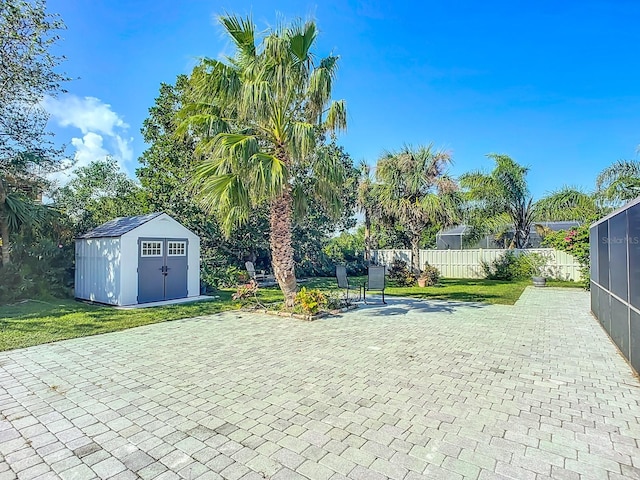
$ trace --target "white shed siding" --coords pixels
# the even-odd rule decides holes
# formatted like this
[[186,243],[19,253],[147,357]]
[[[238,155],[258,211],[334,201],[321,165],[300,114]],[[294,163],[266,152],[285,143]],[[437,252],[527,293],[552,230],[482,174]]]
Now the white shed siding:
[[179,238],[188,239],[188,257],[187,296],[191,297],[200,295],[200,278],[199,274],[200,260],[200,238],[168,215],[164,214],[126,233],[121,236],[121,248],[123,263],[127,265],[122,274],[121,305],[132,305],[138,303],[138,238]]
[[91,238],[87,239],[77,239],[75,245],[76,266],[75,275],[75,297],[88,300],[107,304],[120,305],[121,279],[121,255],[119,238]]

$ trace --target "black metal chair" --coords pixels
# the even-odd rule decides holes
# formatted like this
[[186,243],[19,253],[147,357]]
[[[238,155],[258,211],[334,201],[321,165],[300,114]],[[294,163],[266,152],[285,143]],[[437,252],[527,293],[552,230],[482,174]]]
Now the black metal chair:
[[385,271],[385,266],[380,266],[370,265],[368,268],[367,280],[364,286],[363,298],[365,304],[369,304],[366,299],[366,292],[369,290],[377,291],[381,291],[382,295],[382,304],[386,304],[384,293],[385,288],[386,284]]

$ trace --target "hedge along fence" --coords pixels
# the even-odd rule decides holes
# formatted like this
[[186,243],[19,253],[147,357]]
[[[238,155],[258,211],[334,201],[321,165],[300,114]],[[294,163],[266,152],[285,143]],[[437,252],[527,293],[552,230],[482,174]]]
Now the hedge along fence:
[[[468,250],[420,250],[420,265],[423,266],[427,262],[438,269],[443,277],[454,278],[484,278],[481,262],[491,263],[509,250],[499,249],[470,249]],[[556,279],[576,281],[580,281],[580,264],[570,255],[564,252],[549,248],[539,248],[537,249],[510,250],[516,254],[537,253],[547,259],[547,263],[543,270],[544,276]],[[389,267],[396,258],[406,261],[410,266],[412,259],[412,254],[410,250],[395,249],[397,250],[372,250],[372,262]]]

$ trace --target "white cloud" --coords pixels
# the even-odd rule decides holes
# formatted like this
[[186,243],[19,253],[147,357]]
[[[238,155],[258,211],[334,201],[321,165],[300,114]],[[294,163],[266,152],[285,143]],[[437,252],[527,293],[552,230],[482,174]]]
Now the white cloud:
[[114,129],[122,129],[126,130],[129,126],[114,112],[111,109],[111,105],[101,102],[98,98],[92,97],[80,98],[70,94],[57,98],[49,98],[45,99],[44,104],[45,109],[57,120],[60,126],[65,127],[72,126],[80,129],[83,134],[90,132],[97,132],[111,136],[115,135]]
[[43,103],[44,107],[59,126],[78,129],[82,136],[72,137],[70,143],[75,150],[73,167],[56,174],[51,178],[59,184],[64,184],[71,178],[74,170],[97,160],[103,160],[108,156],[114,157],[124,171],[128,171],[128,165],[133,159],[133,151],[131,146],[133,139],[126,134],[129,126],[109,105],[94,97],[86,97],[82,98],[69,94],[56,98],[47,98]]

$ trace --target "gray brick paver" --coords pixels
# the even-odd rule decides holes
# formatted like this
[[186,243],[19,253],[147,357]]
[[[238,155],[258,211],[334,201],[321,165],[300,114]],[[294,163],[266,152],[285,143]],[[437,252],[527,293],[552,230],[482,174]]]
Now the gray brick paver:
[[[307,478],[362,479],[551,478],[572,480],[634,478],[640,469],[640,408],[637,400],[638,382],[590,313],[587,293],[579,291],[529,288],[514,307],[392,299],[388,307],[366,307],[329,320],[310,323],[246,312],[233,312],[142,327],[131,330],[0,353],[0,411],[0,476],[17,469],[22,476],[78,478],[106,477],[121,478],[222,478],[251,480],[264,473],[275,480]],[[54,472],[38,472],[49,466]]]

